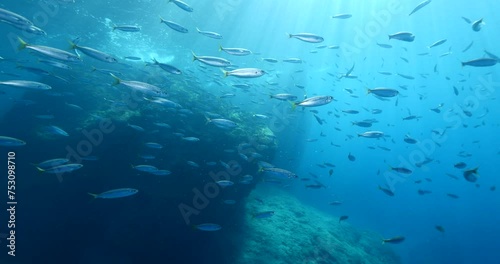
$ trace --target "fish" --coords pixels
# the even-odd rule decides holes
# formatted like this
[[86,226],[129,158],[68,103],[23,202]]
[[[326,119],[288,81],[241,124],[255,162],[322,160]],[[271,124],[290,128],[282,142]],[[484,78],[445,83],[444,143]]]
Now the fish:
[[461,62],[461,65],[464,66],[483,67],[486,67],[493,66],[499,62],[499,60],[498,59],[490,58],[477,58],[479,59],[474,59],[469,61],[463,62]]
[[17,80],[11,80],[7,81],[0,81],[0,85],[2,85],[10,87],[27,89],[38,90],[48,90],[52,89],[52,87],[46,84],[38,82],[33,81]]
[[221,181],[216,181],[216,185],[217,184],[222,187],[226,187],[234,185],[234,182],[227,180],[219,180]]
[[135,165],[137,166],[131,165],[132,168],[136,170],[144,172],[148,172],[150,173],[158,170],[158,168],[154,166],[150,165]]
[[265,71],[261,69],[255,68],[240,68],[238,69],[233,70],[229,71],[226,71],[222,70],[223,74],[224,72],[224,77],[230,76],[234,76],[240,78],[255,78],[263,76],[265,73]]
[[392,243],[395,244],[403,242],[405,239],[405,237],[401,236],[395,236],[397,237],[393,237],[388,239],[384,239],[382,240],[382,244],[388,243]]
[[471,182],[476,182],[478,178],[478,167],[475,167],[477,168],[465,170],[463,173],[464,178],[468,181]]
[[164,147],[160,144],[155,142],[148,142],[143,144],[145,145],[145,146],[149,148],[157,149],[161,149]]
[[216,126],[223,129],[233,129],[237,127],[238,126],[237,123],[234,122],[230,120],[221,118],[209,119],[211,118],[206,118],[208,123],[214,124]]
[[447,196],[451,198],[458,199],[459,197],[459,196],[455,194],[447,193]]
[[376,44],[381,47],[384,48],[388,48],[386,49],[391,48],[392,48],[392,45],[388,44],[380,43],[377,42]]
[[38,59],[38,63],[39,62],[55,67],[62,69],[70,70],[73,68],[68,65],[57,61],[50,60]]
[[441,232],[442,233],[446,232],[445,231],[444,227],[439,225],[436,225],[435,227],[437,231]]
[[128,56],[124,57],[124,59],[129,60],[138,61],[142,60],[142,58],[135,56]]
[[463,169],[467,166],[466,163],[462,162],[459,162],[455,164],[454,163],[454,167],[458,169]]
[[0,146],[9,147],[13,147],[22,146],[26,145],[26,142],[22,140],[16,138],[4,136],[0,136]]
[[277,99],[283,101],[292,101],[297,100],[297,96],[292,94],[276,94],[272,95],[273,94],[269,95],[269,98],[272,98]]
[[349,114],[357,114],[360,112],[357,110],[340,110],[344,113]]
[[277,59],[271,58],[262,58],[262,60],[268,62],[272,63],[276,63],[279,61]]
[[410,16],[419,10],[427,5],[432,1],[430,0],[426,0],[420,3],[410,12],[409,16]]
[[404,141],[409,144],[416,144],[418,141],[417,140],[413,138],[408,135],[405,135]]
[[165,24],[172,29],[178,32],[183,33],[188,33],[188,29],[172,21],[170,21],[164,20],[161,16],[160,19],[160,23],[164,23]]
[[394,39],[403,41],[408,42],[413,42],[415,38],[415,35],[410,32],[399,32],[397,33],[396,33],[389,35],[389,40]]
[[273,211],[265,211],[261,212],[255,213],[252,215],[252,218],[267,218],[271,217],[276,213]]
[[440,45],[446,42],[448,40],[446,39],[441,39],[443,40],[439,40],[435,42],[429,46],[428,47],[429,49]]
[[145,130],[145,129],[137,125],[129,124],[127,124],[127,126],[135,130],[140,132],[144,132]]
[[52,125],[50,126],[46,126],[42,127],[42,131],[52,135],[58,135],[68,137],[69,135],[68,133],[59,127]]
[[347,19],[352,17],[352,15],[350,14],[335,14],[337,15],[333,15],[332,18],[337,19]]
[[379,190],[383,191],[386,195],[390,196],[394,196],[395,195],[393,191],[389,189],[379,186],[378,185]]
[[115,75],[111,73],[110,74],[115,80],[116,81],[112,84],[115,85],[121,84],[134,90],[142,92],[145,94],[154,96],[163,97],[167,96],[167,93],[163,91],[158,87],[157,86],[142,82],[136,81],[130,81],[122,80]]
[[368,131],[363,133],[359,134],[358,133],[358,137],[373,138],[380,138],[384,136],[384,133],[380,131]]
[[483,23],[483,18],[480,19],[476,21],[472,22],[472,27],[473,31],[478,32],[480,31],[483,25],[485,25],[484,21]]
[[330,204],[328,205],[340,205],[343,203],[340,201],[333,201],[328,203]]
[[329,172],[329,176],[332,176],[333,173],[333,169],[330,169]]
[[150,172],[151,174],[159,176],[163,176],[170,175],[172,172],[168,170],[158,170]]
[[342,215],[344,216],[340,216],[339,221],[339,223],[342,221],[346,220],[350,217],[346,215]]
[[412,76],[399,73],[396,74],[400,76],[400,77],[404,77],[403,78],[412,80],[416,78]]
[[113,31],[116,30],[118,30],[126,32],[137,32],[141,31],[141,28],[139,26],[133,25],[113,25]]
[[33,26],[33,22],[32,22],[28,19],[18,14],[8,10],[0,8],[0,21],[3,22],[10,24],[17,27],[26,27]]
[[353,126],[354,125],[361,127],[371,127],[372,125],[372,123],[371,122],[361,121],[355,121],[351,122]]
[[231,62],[225,59],[217,57],[205,56],[196,56],[194,52],[192,52],[193,57],[193,61],[195,61],[197,60],[207,65],[217,67],[226,67],[231,66]]
[[200,141],[200,139],[196,137],[183,137],[182,140],[192,142],[196,142]]
[[87,193],[90,195],[95,199],[110,199],[121,198],[130,196],[134,195],[138,193],[138,189],[128,188],[121,188],[119,189],[115,189],[107,191],[100,193],[101,194]]
[[348,155],[348,159],[351,161],[355,161],[356,160],[355,156],[353,156],[350,152]]
[[169,73],[178,75],[182,74],[181,70],[180,70],[177,68],[168,64],[158,62],[155,58],[152,58],[153,62],[153,65],[158,66],[165,71]]
[[320,106],[328,104],[333,101],[334,98],[331,96],[316,96],[314,97],[308,98],[300,102],[296,102],[292,104],[293,108],[297,107],[295,106],[309,107],[313,107]]
[[461,52],[465,52],[471,48],[474,43],[474,41],[470,41],[472,42]]
[[223,38],[221,34],[214,32],[207,31],[203,31],[196,27],[196,29],[198,33],[211,38],[217,39],[221,39]]
[[193,227],[201,231],[210,231],[208,232],[218,231],[222,229],[222,227],[220,225],[211,223],[203,223],[205,224],[194,225]]
[[177,6],[185,11],[189,12],[193,12],[194,11],[193,8],[186,3],[182,1],[178,0],[169,0],[169,3],[172,2]]
[[399,173],[406,174],[411,174],[412,172],[411,170],[404,167],[390,167],[390,169]]
[[394,89],[388,88],[378,87],[380,88],[368,89],[367,90],[367,94],[373,94],[377,96],[384,97],[394,97],[398,95],[399,93],[399,91]]
[[225,48],[220,45],[219,47],[219,51],[223,51],[231,55],[240,56],[244,56],[252,54],[253,53],[249,50],[244,48]]
[[295,38],[305,42],[314,43],[320,43],[324,41],[324,38],[320,36],[314,34],[308,33],[300,33],[296,34],[287,34],[289,38]]
[[108,54],[98,50],[88,47],[83,46],[79,46],[73,42],[70,41],[71,48],[80,51],[88,56],[101,61],[109,63],[116,63],[117,59],[111,55]]
[[270,168],[261,167],[259,170],[259,172],[265,172],[270,174],[277,178],[285,179],[289,179],[298,178],[298,177],[299,176],[294,173],[284,169],[274,167]]
[[288,59],[283,59],[283,62],[294,63],[302,63],[302,60],[298,58],[286,58]]
[[72,172],[79,169],[83,167],[83,165],[74,163],[75,164],[66,164],[44,169],[37,167],[36,167],[39,172],[47,173],[52,174],[61,174],[69,172]]
[[28,49],[32,50],[38,53],[57,60],[71,62],[79,62],[81,61],[80,57],[74,54],[58,49],[50,47],[45,46],[33,45],[27,43],[19,37],[18,38],[18,39],[20,43],[19,50]]
[[47,169],[65,164],[69,162],[69,159],[65,158],[55,158],[57,159],[52,159],[41,162],[37,164],[31,164],[34,165],[36,167],[44,169]]
[[313,115],[318,123],[321,125],[327,121],[324,121],[324,119],[322,119],[318,116],[315,114],[313,114]]

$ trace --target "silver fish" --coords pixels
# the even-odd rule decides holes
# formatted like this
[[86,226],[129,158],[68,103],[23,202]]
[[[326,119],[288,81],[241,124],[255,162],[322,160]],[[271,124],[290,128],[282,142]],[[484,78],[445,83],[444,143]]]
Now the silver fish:
[[299,33],[297,34],[286,34],[290,37],[288,38],[295,38],[305,42],[314,43],[319,43],[324,41],[324,38],[320,36],[314,34],[308,33]]
[[221,39],[223,38],[221,34],[214,32],[207,31],[203,31],[198,28],[196,28],[196,29],[198,33],[211,38],[217,39]]
[[419,4],[413,9],[409,15],[410,16],[422,8],[427,5],[432,1],[430,0],[426,0],[424,1]]
[[265,73],[262,69],[254,68],[239,68],[241,69],[237,69],[230,71],[223,71],[224,75],[224,77],[230,76],[234,76],[240,78],[254,78],[259,77],[264,75]]

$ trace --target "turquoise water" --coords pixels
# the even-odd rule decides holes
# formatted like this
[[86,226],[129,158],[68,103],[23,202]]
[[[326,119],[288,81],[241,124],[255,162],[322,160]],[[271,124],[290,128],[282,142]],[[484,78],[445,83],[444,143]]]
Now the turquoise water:
[[[341,263],[357,250],[350,239],[342,248],[353,248],[337,259],[333,250],[320,259],[311,242],[299,249],[278,249],[271,230],[286,226],[285,216],[291,215],[284,205],[293,198],[267,197],[258,187],[295,197],[288,210],[310,212],[314,217],[294,221],[288,227],[304,225],[297,242],[320,236],[314,229],[316,218],[322,230],[342,216],[353,234],[369,229],[360,254],[350,260],[356,263],[380,263],[362,258],[373,241],[404,235],[403,243],[372,246],[378,254],[398,255],[403,263],[497,263],[498,228],[496,163],[500,153],[496,138],[498,131],[498,65],[484,67],[462,66],[463,62],[499,55],[496,33],[500,22],[494,14],[497,2],[433,1],[409,16],[420,1],[379,1],[372,3],[349,1],[188,1],[194,12],[188,12],[167,1],[47,1],[5,1],[0,8],[22,15],[47,35],[30,34],[5,22],[0,22],[0,80],[29,80],[51,85],[51,90],[39,91],[7,86],[0,86],[0,136],[15,137],[27,143],[20,147],[0,146],[3,157],[10,151],[16,152],[17,196],[16,257],[9,256],[5,245],[12,242],[2,237],[2,263],[134,263],[261,263],[267,256],[248,249],[254,243],[265,243],[270,263]],[[18,36],[30,45],[42,45],[72,52],[68,40],[100,51],[116,59],[116,63],[103,62],[79,51],[82,61],[77,63],[63,62],[72,69],[61,69],[38,61],[49,59],[28,49],[19,50]],[[39,172],[30,163],[66,157],[83,168],[60,175]],[[268,97],[282,92],[297,96],[296,102],[323,94],[335,97],[328,105],[306,108]],[[151,94],[136,92],[123,85],[123,81],[140,81],[159,87],[176,106],[160,105]],[[258,167],[261,160],[299,175],[296,179],[276,181]],[[92,200],[88,193],[98,193],[119,188],[135,188],[139,193],[114,200]],[[223,72],[239,68],[258,68],[265,71],[264,76],[248,79],[226,76]],[[193,52],[198,56],[215,56],[229,60],[233,66],[219,69],[193,60]],[[399,91],[396,97],[377,98],[366,90],[384,86]],[[250,217],[260,205],[263,211],[275,209],[275,215],[257,224]],[[325,40],[319,43],[308,43],[287,35],[312,32]],[[236,129],[222,129],[206,118],[225,118],[238,124]],[[131,168],[131,165],[154,165],[168,175],[157,175]],[[151,64],[153,58],[181,70],[182,74],[173,74]],[[220,51],[219,47],[250,49],[251,55],[237,56]],[[217,232],[204,232],[192,227],[204,223],[215,223],[223,228]],[[389,34],[411,32],[416,38],[410,42],[387,38]],[[180,24],[189,31],[181,33],[160,22],[160,17]],[[135,25],[141,29],[137,32],[113,31],[113,25]],[[476,183],[465,180],[464,171],[479,168]],[[359,137],[365,131],[382,131],[382,138]],[[196,30],[218,32],[223,39],[209,38]],[[222,189],[213,181],[229,179],[235,184]],[[70,136],[57,135],[47,126],[58,126]],[[471,22],[484,18],[480,31],[474,31]],[[372,127],[360,127],[351,123],[369,119]],[[343,236],[333,231],[320,242]],[[274,237],[293,239],[293,230]],[[411,169],[409,174],[395,172],[391,167]],[[299,58],[301,63],[283,62],[286,58]],[[148,142],[159,143],[163,148],[146,147]],[[406,135],[416,140],[413,145],[404,140]],[[353,15],[344,19],[331,17],[340,14]],[[122,80],[118,86],[109,71]],[[389,197],[379,186],[395,193]],[[462,169],[454,167],[459,162],[467,163]],[[197,189],[207,198],[199,200]],[[445,43],[428,48],[441,39]],[[255,202],[255,192],[263,203]],[[263,58],[277,59],[276,64]]]

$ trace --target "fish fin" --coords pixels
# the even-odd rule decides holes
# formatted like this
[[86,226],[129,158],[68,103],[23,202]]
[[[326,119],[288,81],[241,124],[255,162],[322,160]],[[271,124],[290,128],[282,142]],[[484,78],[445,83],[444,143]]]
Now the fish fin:
[[201,32],[201,31],[197,26],[196,28],[197,32]]
[[91,193],[87,193],[90,195],[95,199],[96,197],[97,199],[98,194]]
[[286,33],[285,34],[289,37],[287,38],[292,38],[292,34]]
[[37,170],[41,173],[45,172],[45,170],[37,166],[36,165]]
[[21,50],[27,47],[29,44],[24,41],[24,40],[19,37],[18,38],[18,39],[20,43],[20,46],[19,44],[18,50]]
[[295,103],[296,102],[288,101],[291,105],[292,109],[293,112],[296,108],[297,104]]
[[70,45],[70,49],[76,49],[77,47],[77,45],[73,42],[75,41],[70,41],[72,40],[68,41]]
[[219,47],[219,52],[223,50],[223,48],[220,44]]
[[115,24],[114,23],[112,27],[114,32],[115,28],[116,30],[117,25]]
[[113,85],[117,85],[120,84],[120,80],[121,81],[118,77],[111,73],[110,74],[115,80],[113,84]]
[[224,78],[228,76],[229,74],[229,72],[221,69],[221,70],[224,74]]
[[371,91],[368,87],[367,90],[366,95],[367,93],[367,95],[371,93]]
[[391,39],[391,35],[388,35],[389,39],[390,41]]
[[91,66],[92,68],[91,72],[93,72],[97,70],[97,68],[93,66]]
[[194,52],[192,51],[193,58],[192,61],[198,60],[198,59]]
[[160,16],[159,15],[160,21],[160,23],[163,23],[165,20]]

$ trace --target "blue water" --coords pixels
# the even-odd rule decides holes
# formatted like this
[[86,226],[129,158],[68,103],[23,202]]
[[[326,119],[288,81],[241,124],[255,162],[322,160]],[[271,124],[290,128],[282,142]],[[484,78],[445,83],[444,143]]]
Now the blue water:
[[[497,31],[500,21],[494,10],[500,6],[494,1],[434,1],[408,17],[419,1],[379,1],[372,3],[349,1],[244,1],[238,0],[188,1],[194,12],[187,12],[167,1],[37,1],[11,1],[3,1],[0,7],[24,16],[46,32],[46,37],[30,34],[0,21],[0,80],[32,80],[52,85],[51,91],[36,91],[0,86],[0,135],[18,138],[28,143],[21,147],[0,147],[2,157],[11,150],[16,152],[16,196],[19,203],[16,210],[16,257],[9,256],[4,233],[11,231],[2,223],[0,263],[237,263],[245,240],[241,223],[245,215],[243,201],[253,189],[264,183],[256,161],[266,161],[297,174],[299,178],[274,186],[286,190],[305,204],[336,217],[348,215],[348,222],[355,227],[375,231],[384,237],[405,236],[404,243],[387,245],[399,255],[402,263],[499,263],[499,228],[497,163],[500,153],[497,137],[499,131],[497,98],[499,85],[498,65],[489,67],[461,66],[461,62],[487,57],[486,51],[499,56]],[[79,39],[78,45],[90,47],[114,56],[119,63],[106,63],[80,53],[84,62],[70,64],[71,70],[55,68],[36,61],[44,58],[26,49],[18,50],[18,36],[29,44],[48,46],[72,52],[67,41]],[[166,98],[182,105],[180,109],[165,109],[150,102],[121,85],[113,85],[113,78],[101,69],[113,70],[122,79],[154,84],[170,94]],[[194,62],[192,53],[229,59],[236,68],[261,68],[267,73],[263,76],[251,79],[226,78],[220,69]],[[192,208],[197,191],[213,185],[214,177],[230,173],[236,185],[219,190],[190,216],[183,215],[178,207]],[[31,164],[62,156],[84,165],[82,169],[59,176],[40,173]],[[269,94],[290,93],[301,99],[330,94],[336,100],[324,106],[292,109],[290,103],[270,99]],[[114,200],[93,200],[86,193],[97,193],[124,187],[139,189],[138,195]],[[221,130],[206,121],[207,111],[234,120],[240,127],[234,131]],[[376,87],[389,87],[400,91],[397,97],[381,100],[365,92]],[[147,164],[171,171],[171,175],[155,176],[132,169],[131,165]],[[286,35],[303,32],[313,33],[324,37],[323,43],[306,43]],[[181,69],[182,75],[174,75],[154,66],[145,66],[153,58]],[[250,49],[253,55],[237,56],[218,51],[220,45]],[[224,228],[220,231],[208,233],[194,230],[193,224],[216,223]],[[390,39],[386,36],[400,31],[412,32],[415,36],[413,43]],[[160,16],[186,27],[190,31],[184,35],[160,23]],[[56,125],[68,132],[69,137],[42,133],[47,125]],[[463,171],[479,167],[479,179],[474,183],[464,180]],[[112,31],[113,24],[139,25],[140,32]],[[357,135],[370,130],[382,131],[386,135],[381,139],[364,138]],[[463,17],[475,21],[483,17],[485,25],[476,33]],[[223,39],[212,39],[197,33],[196,28],[221,34]],[[39,75],[23,70],[20,66],[34,67],[48,71],[51,75]],[[371,128],[363,128],[351,124],[366,119],[377,119]],[[245,144],[262,157],[243,159]],[[250,184],[240,183],[237,179],[246,173],[255,176]],[[201,138],[199,142],[187,142],[174,133]],[[220,161],[242,167],[234,175]],[[412,174],[396,174],[390,167],[406,167]],[[163,149],[147,149],[145,142],[159,142]],[[333,19],[332,14],[353,14],[350,19]],[[378,190],[379,186],[390,189],[395,195],[391,197]],[[282,62],[287,58],[301,58],[302,64]],[[318,189],[304,187],[316,181],[324,185]],[[419,142],[411,145],[404,141],[406,134]],[[236,199],[236,206],[223,205],[225,199]],[[139,154],[155,155],[155,160],[140,159]],[[34,115],[55,115],[51,120],[39,119]],[[249,89],[234,88],[232,84],[249,84]],[[143,132],[133,130],[128,123],[145,128]],[[466,162],[466,169],[454,168],[457,162]],[[428,48],[432,43],[446,38],[442,45]],[[253,114],[265,114],[269,119],[257,120]],[[126,55],[140,57],[140,61],[125,60]],[[172,128],[156,127],[157,122],[168,123]],[[278,63],[265,62],[261,58],[276,58]],[[2,213],[1,221],[8,223],[8,214]],[[319,125],[311,110],[325,123]],[[200,167],[187,166],[187,161],[196,162]],[[283,259],[283,263],[304,263],[299,261]],[[347,114],[343,110],[358,110],[358,114]],[[328,205],[333,201],[342,201],[340,206]],[[219,98],[226,93],[235,94],[230,98]],[[335,164],[334,168],[324,167],[325,162]],[[432,192],[420,196],[419,189]],[[402,120],[413,114],[418,119]],[[392,48],[384,48],[377,44],[390,44]],[[428,157],[429,163],[416,166]],[[339,78],[351,69],[350,76]],[[430,111],[442,104],[439,112]]]

